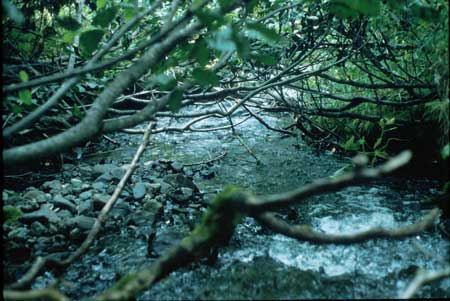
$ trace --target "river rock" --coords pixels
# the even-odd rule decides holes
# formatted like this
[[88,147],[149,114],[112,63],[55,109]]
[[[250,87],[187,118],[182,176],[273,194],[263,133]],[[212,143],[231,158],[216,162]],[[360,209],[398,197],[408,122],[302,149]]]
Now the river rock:
[[96,210],[101,210],[108,201],[110,198],[110,196],[106,194],[94,194],[93,198],[92,199],[93,209]]
[[106,188],[106,184],[103,182],[95,182],[92,184],[92,188],[98,191],[102,191]]
[[183,203],[190,199],[193,195],[193,193],[194,193],[192,189],[186,187],[182,187],[168,194],[174,201],[181,202]]
[[171,167],[174,172],[179,173],[183,171],[184,165],[179,162],[175,161],[170,164]]
[[144,182],[139,182],[135,184],[133,188],[133,198],[137,200],[141,199],[145,196],[146,192],[146,186]]
[[48,233],[48,229],[41,223],[37,221],[36,221],[31,224],[30,229],[31,233],[35,236],[40,236],[45,235]]
[[115,179],[120,180],[124,175],[126,171],[124,171],[126,170],[120,167],[117,167],[113,169],[110,172],[110,173],[113,179]]
[[91,198],[92,196],[92,191],[88,190],[89,191],[86,191],[80,194],[79,197],[81,200],[85,200]]
[[29,223],[30,224],[35,221],[38,221],[45,225],[49,224],[50,223],[57,223],[61,221],[61,220],[56,213],[52,209],[51,211],[52,205],[48,204],[44,204],[39,210],[30,213],[26,213],[22,215],[19,219],[21,221],[25,223]]
[[81,186],[83,183],[81,179],[77,178],[72,178],[70,181],[70,182],[74,189],[75,188],[81,188]]
[[64,219],[68,219],[72,217],[74,216],[72,215],[77,213],[77,211],[75,211],[75,212],[64,209],[63,210],[59,210],[57,213],[57,214],[60,218],[64,220]]
[[30,190],[25,193],[24,192],[23,198],[27,200],[34,200],[41,204],[45,203],[47,200],[46,195],[45,193],[41,191],[36,189],[31,189],[33,190]]
[[72,213],[75,214],[77,211],[75,204],[65,198],[61,195],[55,195],[53,199],[51,201],[54,205],[57,208],[66,209]]
[[22,243],[26,242],[26,241],[29,236],[30,230],[24,227],[17,227],[8,233],[8,239],[9,239],[15,242]]
[[153,183],[149,184],[150,189],[153,194],[156,194],[160,192],[161,190],[161,183]]
[[23,203],[17,205],[17,206],[21,211],[25,213],[32,212],[38,210],[40,206],[39,206],[38,202],[34,199],[30,200],[27,200]]
[[169,184],[174,187],[184,187],[191,188],[193,191],[198,192],[199,190],[192,180],[181,174],[167,174],[163,179],[163,181]]
[[60,181],[58,180],[54,180],[52,181],[48,181],[43,183],[42,188],[43,190],[48,191],[58,191],[58,192],[62,189],[62,185]]
[[97,164],[92,168],[92,172],[93,176],[98,176],[107,173],[109,173],[109,171],[115,168],[117,168],[117,166],[113,164]]
[[94,224],[95,223],[95,219],[94,218],[82,215],[72,218],[70,221],[71,224],[75,224],[80,230],[90,230]]
[[77,213],[80,214],[84,215],[92,213],[93,209],[93,203],[91,199],[81,201],[77,207]]

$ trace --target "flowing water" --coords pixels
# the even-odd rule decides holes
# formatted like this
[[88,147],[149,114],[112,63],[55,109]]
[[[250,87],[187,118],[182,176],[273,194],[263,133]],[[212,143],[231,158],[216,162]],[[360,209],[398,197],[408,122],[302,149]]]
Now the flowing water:
[[[160,299],[274,299],[341,298],[395,298],[412,280],[417,268],[438,269],[448,263],[450,243],[435,229],[414,237],[401,240],[378,239],[354,245],[316,245],[295,240],[263,229],[249,217],[238,227],[230,245],[220,250],[218,259],[214,264],[196,263],[173,273],[139,296],[137,300]],[[349,162],[348,158],[337,157],[328,151],[316,152],[295,137],[285,137],[281,134],[266,129],[254,118],[235,128],[242,140],[230,135],[230,130],[210,132],[156,134],[142,161],[153,160],[163,157],[187,164],[208,160],[226,152],[225,156],[208,169],[216,175],[210,179],[194,178],[201,191],[209,198],[226,184],[236,184],[257,194],[274,193],[296,188],[317,178],[329,176]],[[313,197],[293,208],[297,213],[296,222],[312,225],[315,229],[328,233],[350,233],[378,226],[393,228],[418,221],[427,211],[421,204],[422,199],[436,193],[437,183],[428,180],[387,178],[359,187],[350,187],[336,193]],[[121,235],[111,233],[100,238],[95,247],[79,262],[72,265],[63,276],[66,280],[74,281],[76,286],[68,291],[75,296],[84,296],[100,292],[112,284],[117,274],[140,268],[154,260],[146,257],[146,241],[135,236],[131,230],[123,229]],[[445,279],[421,288],[418,297],[450,297],[450,279]],[[141,138],[139,134],[133,137],[117,134],[114,139],[129,139],[129,150],[109,154],[119,161],[128,162]],[[271,115],[263,117],[269,124],[279,127],[286,126],[290,122],[284,117]],[[34,287],[42,287],[51,277],[47,274],[40,278]],[[175,126],[183,123],[167,119],[157,126],[170,125]],[[173,223],[162,228],[170,234]],[[213,126],[209,120],[197,126]],[[259,162],[250,154],[242,142],[253,152]],[[176,231],[187,233],[187,229],[180,227]],[[182,237],[173,234],[173,242]]]

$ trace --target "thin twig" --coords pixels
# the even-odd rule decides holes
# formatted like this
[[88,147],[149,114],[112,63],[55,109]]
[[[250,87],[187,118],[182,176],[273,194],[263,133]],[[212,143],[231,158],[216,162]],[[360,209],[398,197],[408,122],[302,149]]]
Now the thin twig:
[[209,160],[194,163],[186,164],[182,164],[186,167],[187,166],[192,166],[206,164],[216,161],[222,158],[227,155],[227,152],[225,152],[221,154],[216,157],[213,158]]

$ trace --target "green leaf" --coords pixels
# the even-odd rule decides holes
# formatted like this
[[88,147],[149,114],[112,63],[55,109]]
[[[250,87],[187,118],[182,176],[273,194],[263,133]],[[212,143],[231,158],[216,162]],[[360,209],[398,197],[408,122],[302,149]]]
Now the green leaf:
[[274,56],[263,54],[254,54],[253,53],[252,58],[261,63],[267,65],[276,65],[277,61],[277,60]]
[[422,5],[417,3],[413,3],[410,8],[412,14],[421,19],[425,21],[432,21],[436,20],[439,16],[439,11],[430,6]]
[[203,69],[199,68],[193,70],[192,75],[194,78],[195,82],[202,86],[206,86],[210,85],[215,86],[219,84],[219,80],[216,74],[210,70]]
[[356,151],[360,149],[360,145],[354,142],[355,137],[353,136],[352,136],[343,144],[341,144],[341,146],[344,150],[349,151]]
[[24,82],[28,81],[29,77],[27,73],[23,70],[22,70],[19,72],[19,76],[22,82]]
[[77,105],[74,105],[72,111],[73,116],[77,118],[82,119],[83,115],[83,114],[80,109]]
[[389,156],[388,156],[387,152],[383,151],[376,150],[374,153],[374,156],[377,157],[384,159],[388,159]]
[[191,52],[191,57],[195,58],[198,63],[203,67],[204,66],[208,63],[209,59],[209,50],[208,50],[206,42],[202,39],[201,39],[197,41],[196,42]]
[[92,29],[94,30],[90,30],[83,32],[80,36],[80,45],[83,51],[88,54],[92,54],[98,47],[101,40],[105,32],[103,30],[99,29]]
[[25,90],[20,90],[18,93],[19,98],[20,98],[25,105],[31,105],[32,103],[32,95],[29,89],[23,89]]
[[57,20],[58,24],[65,29],[71,31],[76,31],[81,28],[81,24],[75,19],[71,17],[67,16],[63,17],[58,17]]
[[19,106],[13,103],[11,105],[11,109],[14,114],[19,114],[23,112],[23,111],[22,107]]
[[124,8],[123,11],[124,17],[126,21],[129,21],[134,18],[137,12],[137,10],[133,7],[126,7],[128,8]]
[[96,5],[97,9],[101,9],[105,7],[108,1],[109,0],[97,0],[96,3]]
[[95,26],[107,27],[114,19],[118,11],[117,7],[113,6],[108,8],[98,11],[96,15],[93,20],[92,24]]
[[441,151],[441,155],[444,160],[448,159],[450,156],[450,143],[449,143],[443,147]]
[[377,0],[361,0],[357,1],[351,1],[354,9],[363,15],[373,16],[377,16],[380,12],[381,6],[381,1]]
[[153,79],[152,82],[157,85],[163,90],[169,90],[173,89],[176,85],[177,81],[176,82],[176,78],[171,75],[166,74],[166,73],[156,75]]
[[256,22],[252,22],[252,23],[247,24],[247,27],[249,35],[260,40],[269,44],[274,44],[280,41],[281,40],[281,36],[274,30],[267,27],[261,23]]
[[381,144],[382,140],[382,137],[379,137],[376,141],[373,147],[373,149],[377,149],[377,147]]
[[75,31],[66,31],[63,35],[63,41],[66,43],[70,43],[68,44],[72,43],[75,38],[77,34],[77,32]]
[[168,105],[169,109],[173,112],[177,112],[181,107],[182,101],[183,91],[180,89],[176,89],[172,91],[169,97]]
[[329,4],[329,11],[337,16],[341,18],[346,18],[357,17],[359,14],[371,16],[375,16],[379,14],[381,8],[381,4],[379,0],[360,0],[356,1],[352,0],[332,0]]

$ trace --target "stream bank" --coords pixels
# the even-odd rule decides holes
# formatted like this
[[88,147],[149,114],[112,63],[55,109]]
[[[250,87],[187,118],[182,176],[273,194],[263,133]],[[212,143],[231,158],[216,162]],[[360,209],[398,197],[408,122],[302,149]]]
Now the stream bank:
[[[137,169],[98,241],[88,253],[68,268],[62,277],[75,286],[63,289],[70,297],[77,299],[100,292],[110,286],[121,275],[150,263],[169,246],[175,243],[188,233],[206,207],[210,198],[226,184],[235,184],[258,194],[274,193],[293,189],[314,179],[331,175],[349,162],[347,158],[336,157],[332,152],[317,153],[296,137],[285,137],[264,128],[255,120],[251,119],[235,129],[242,139],[234,138],[228,131],[157,134],[141,159],[141,167]],[[316,245],[298,241],[267,231],[248,218],[238,228],[228,247],[221,250],[215,263],[200,262],[175,272],[141,295],[138,300],[161,299],[273,299],[344,298],[392,298],[405,288],[414,276],[417,268],[440,269],[449,259],[449,243],[436,228],[419,236],[398,241],[381,239],[348,246]],[[66,164],[64,171],[53,180],[45,183],[38,188],[18,193],[11,203],[23,202],[27,216],[21,227],[4,231],[6,238],[20,246],[28,243],[24,257],[12,262],[18,250],[12,249],[4,264],[8,269],[9,280],[18,277],[25,269],[23,262],[42,252],[71,252],[82,238],[105,199],[111,193],[124,170],[122,166],[129,163],[141,139],[141,135],[131,136],[118,133],[111,137],[121,143],[118,147],[110,145],[98,156],[81,157],[73,164]],[[358,187],[350,187],[337,193],[315,197],[281,214],[293,222],[309,224],[327,233],[346,233],[363,230],[377,225],[392,228],[417,221],[427,210],[422,201],[437,193],[438,182],[423,179],[389,178]],[[449,297],[450,280],[446,279],[424,287],[419,293],[419,297]],[[55,279],[53,273],[46,273],[35,281],[32,288],[41,288]],[[265,121],[280,128],[290,122],[286,119],[267,114]],[[157,125],[179,125],[178,121],[167,119]],[[49,242],[38,241],[42,233],[48,233]],[[213,159],[221,155],[220,159],[207,164],[195,164]],[[250,148],[258,160],[251,156],[242,141]],[[29,240],[30,233],[36,233],[34,242]],[[149,251],[149,238],[153,233],[154,237]],[[78,223],[72,220],[85,215]],[[206,120],[203,126],[213,125]]]

